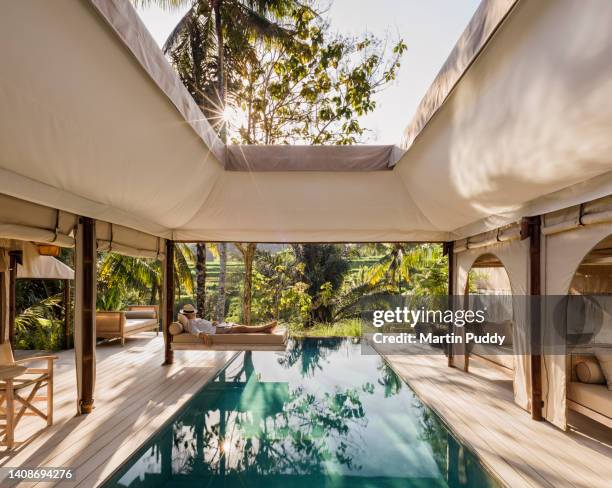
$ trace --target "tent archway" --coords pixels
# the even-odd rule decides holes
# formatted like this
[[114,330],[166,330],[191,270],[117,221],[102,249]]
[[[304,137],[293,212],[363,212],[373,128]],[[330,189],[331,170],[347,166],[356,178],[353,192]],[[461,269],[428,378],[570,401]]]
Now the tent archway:
[[[454,288],[458,294],[462,294],[466,287],[470,270],[481,256],[494,256],[503,266],[507,273],[512,297],[513,332],[514,366],[513,380],[514,400],[516,404],[527,411],[531,411],[531,370],[529,348],[528,312],[526,299],[522,298],[528,295],[529,285],[529,239],[512,238],[504,241],[494,240],[490,244],[473,248],[466,247],[456,252],[455,267],[455,281]],[[453,366],[465,368],[466,357],[461,347],[457,351],[457,344],[453,348]]]
[[[575,274],[583,261],[598,244],[608,238],[612,233],[612,223],[599,223],[598,224],[577,226],[561,232],[551,233],[546,233],[547,226],[544,227],[544,233],[545,275],[543,280],[544,286],[543,294],[550,296],[566,296],[569,292]],[[551,351],[543,354],[542,387],[544,403],[543,414],[546,419],[563,430],[567,430],[567,381],[568,375],[567,356],[556,351]],[[550,316],[549,307],[544,307],[544,317],[543,340],[544,344],[557,344],[561,341],[565,341],[565,337],[558,337],[559,332],[554,326],[554,317]],[[555,215],[545,216],[552,221]]]
[[485,253],[476,259],[468,273],[465,294],[475,296],[485,296],[481,301],[487,309],[487,322],[478,328],[480,333],[498,333],[504,336],[504,344],[500,346],[491,344],[474,344],[469,357],[475,356],[487,362],[510,371],[514,371],[514,355],[513,337],[514,321],[512,299],[512,291],[509,276],[501,260],[491,253]]

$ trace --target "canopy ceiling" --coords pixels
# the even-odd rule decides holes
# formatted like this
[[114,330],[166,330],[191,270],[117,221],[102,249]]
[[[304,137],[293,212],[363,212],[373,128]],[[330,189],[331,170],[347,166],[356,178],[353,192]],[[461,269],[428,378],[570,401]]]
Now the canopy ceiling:
[[7,4],[0,19],[0,43],[6,47],[0,54],[0,193],[70,212],[179,240],[229,240],[262,242],[447,240],[488,229],[524,215],[553,210],[612,193],[612,61],[612,3],[571,0],[542,0],[537,2],[493,0],[483,2],[425,98],[404,139],[405,154],[393,147],[365,146],[348,148],[292,147],[223,147],[128,2],[116,0],[26,0]]

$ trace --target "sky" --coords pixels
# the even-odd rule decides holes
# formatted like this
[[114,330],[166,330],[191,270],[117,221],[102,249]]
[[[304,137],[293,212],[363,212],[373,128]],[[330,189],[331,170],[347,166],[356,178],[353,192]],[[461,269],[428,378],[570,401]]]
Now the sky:
[[[373,131],[366,142],[372,144],[399,144],[404,128],[410,123],[419,103],[475,11],[481,0],[333,0],[328,14],[332,30],[344,34],[359,34],[367,32],[378,37],[394,39],[400,36],[408,46],[396,81],[377,96],[377,109],[362,119],[363,126]],[[137,10],[146,26],[160,46],[186,10],[165,11],[153,6]]]

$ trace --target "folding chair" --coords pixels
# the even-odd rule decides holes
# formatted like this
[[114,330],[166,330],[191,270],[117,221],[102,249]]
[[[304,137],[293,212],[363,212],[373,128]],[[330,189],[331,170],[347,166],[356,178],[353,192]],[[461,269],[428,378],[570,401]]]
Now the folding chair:
[[[36,356],[15,361],[12,352],[10,343],[2,343],[0,347],[0,420],[4,420],[4,424],[0,424],[0,445],[5,445],[11,450],[15,444],[14,435],[16,427],[23,416],[38,416],[47,422],[47,427],[53,424],[53,362],[58,356]],[[25,363],[47,361],[47,368],[30,368],[23,366]],[[46,414],[33,403],[47,401]],[[44,388],[44,395],[38,392]]]

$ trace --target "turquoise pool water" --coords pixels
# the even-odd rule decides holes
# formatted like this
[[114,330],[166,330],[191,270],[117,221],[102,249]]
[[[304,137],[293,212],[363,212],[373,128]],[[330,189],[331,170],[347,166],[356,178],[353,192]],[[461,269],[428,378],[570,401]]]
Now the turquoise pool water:
[[308,339],[291,343],[286,353],[250,352],[242,353],[192,399],[183,410],[123,466],[104,486],[109,487],[306,487],[480,487],[497,486],[471,453],[452,436],[437,416],[420,402],[418,398],[378,356],[360,354],[360,346],[349,339]]

